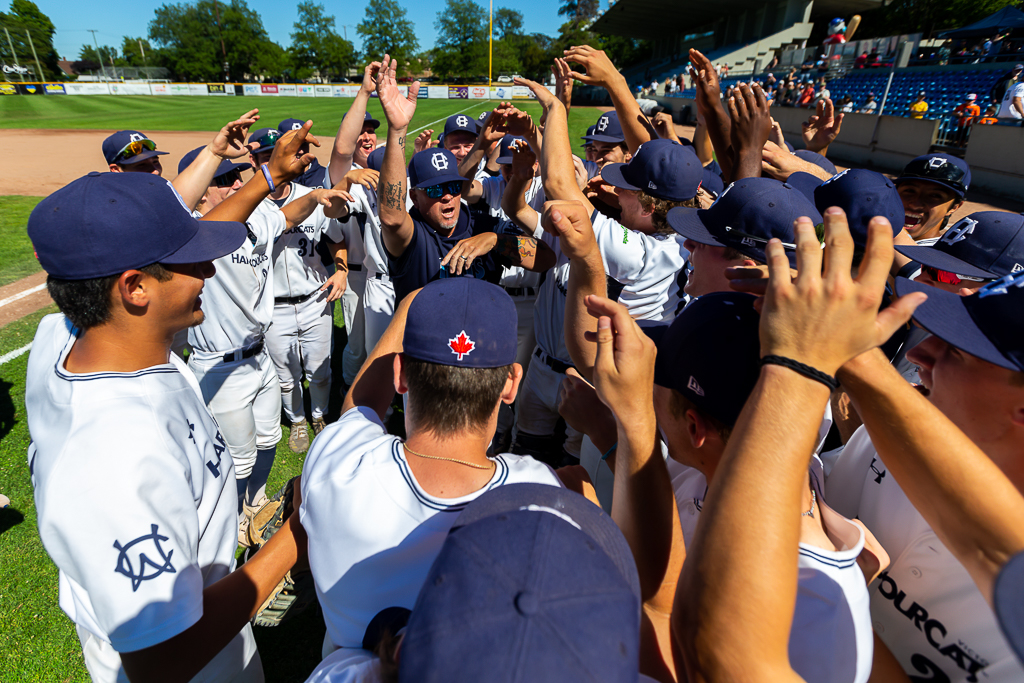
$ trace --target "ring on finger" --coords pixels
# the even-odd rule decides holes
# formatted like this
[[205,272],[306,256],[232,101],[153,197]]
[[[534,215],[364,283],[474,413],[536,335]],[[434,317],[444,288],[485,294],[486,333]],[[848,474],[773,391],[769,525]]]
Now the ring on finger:
[[467,260],[468,257],[463,255],[464,256],[460,256],[460,259],[465,260]]

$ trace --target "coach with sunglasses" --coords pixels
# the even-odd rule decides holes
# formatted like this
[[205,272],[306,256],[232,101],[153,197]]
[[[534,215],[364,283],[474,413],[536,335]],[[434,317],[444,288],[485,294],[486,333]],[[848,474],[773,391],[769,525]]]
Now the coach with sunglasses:
[[162,167],[158,157],[168,153],[156,150],[156,143],[140,132],[132,130],[118,131],[106,138],[102,144],[102,151],[110,172],[137,172],[150,173],[158,176],[162,175]]
[[[387,142],[377,190],[383,243],[387,251],[397,304],[409,293],[436,279],[459,276],[467,276],[496,282],[501,273],[489,252],[494,249],[512,263],[530,270],[547,268],[554,263],[552,251],[531,237],[509,236],[505,239],[488,240],[486,245],[459,257],[456,263],[441,264],[444,257],[461,241],[473,236],[471,215],[461,205],[463,182],[455,155],[446,149],[427,149],[413,155],[406,176],[405,149],[408,126],[415,112],[418,86],[413,84],[406,98],[399,92],[395,76],[395,64],[385,55],[377,80],[377,91],[388,122]],[[412,208],[406,209],[407,186]],[[539,252],[544,252],[544,258],[538,258]]]

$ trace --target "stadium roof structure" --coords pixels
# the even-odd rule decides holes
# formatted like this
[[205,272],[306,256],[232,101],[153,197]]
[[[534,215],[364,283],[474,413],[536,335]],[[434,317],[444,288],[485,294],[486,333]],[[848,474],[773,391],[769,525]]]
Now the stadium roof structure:
[[812,0],[784,0],[774,3],[757,0],[618,0],[590,25],[590,30],[599,33],[637,38],[656,39],[689,32],[743,12],[756,11],[769,5],[775,5],[775,10],[785,14],[791,5],[812,5],[811,12],[812,17],[825,20],[837,17],[849,18],[853,13],[877,8],[882,5],[882,0]]
[[967,26],[939,33],[937,37],[953,39],[980,37],[992,37],[1003,31],[1024,28],[1024,13],[1012,6],[1007,6],[983,19]]

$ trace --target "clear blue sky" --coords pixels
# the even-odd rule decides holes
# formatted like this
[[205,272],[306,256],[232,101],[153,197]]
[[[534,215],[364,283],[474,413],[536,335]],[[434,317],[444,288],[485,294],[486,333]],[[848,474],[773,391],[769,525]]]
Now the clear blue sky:
[[[165,0],[35,0],[42,11],[50,17],[56,27],[55,44],[58,55],[75,61],[82,45],[92,43],[92,34],[86,29],[97,29],[96,38],[100,45],[110,45],[120,48],[123,35],[146,37],[148,24],[158,7],[165,4]],[[555,36],[562,21],[557,15],[558,0],[495,0],[495,9],[504,6],[519,10],[524,15],[524,32],[529,33],[544,33]],[[290,33],[297,16],[297,1],[285,2],[278,0],[248,0],[249,7],[260,14],[271,39],[284,47],[290,44]],[[398,1],[405,6],[408,18],[414,22],[422,50],[432,47],[436,36],[434,25],[438,13],[445,4],[444,0]],[[345,3],[320,0],[329,14],[335,15],[337,32],[355,43],[357,48],[362,47],[355,26],[365,18],[366,1]],[[486,8],[487,0],[476,0]]]

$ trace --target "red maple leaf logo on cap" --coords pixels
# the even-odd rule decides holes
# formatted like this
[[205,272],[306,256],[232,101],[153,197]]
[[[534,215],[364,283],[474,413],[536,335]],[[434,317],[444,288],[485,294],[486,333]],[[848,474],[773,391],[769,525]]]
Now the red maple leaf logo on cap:
[[448,345],[453,353],[457,355],[459,361],[463,360],[463,357],[471,352],[475,348],[475,344],[463,330],[457,337],[449,340]]

